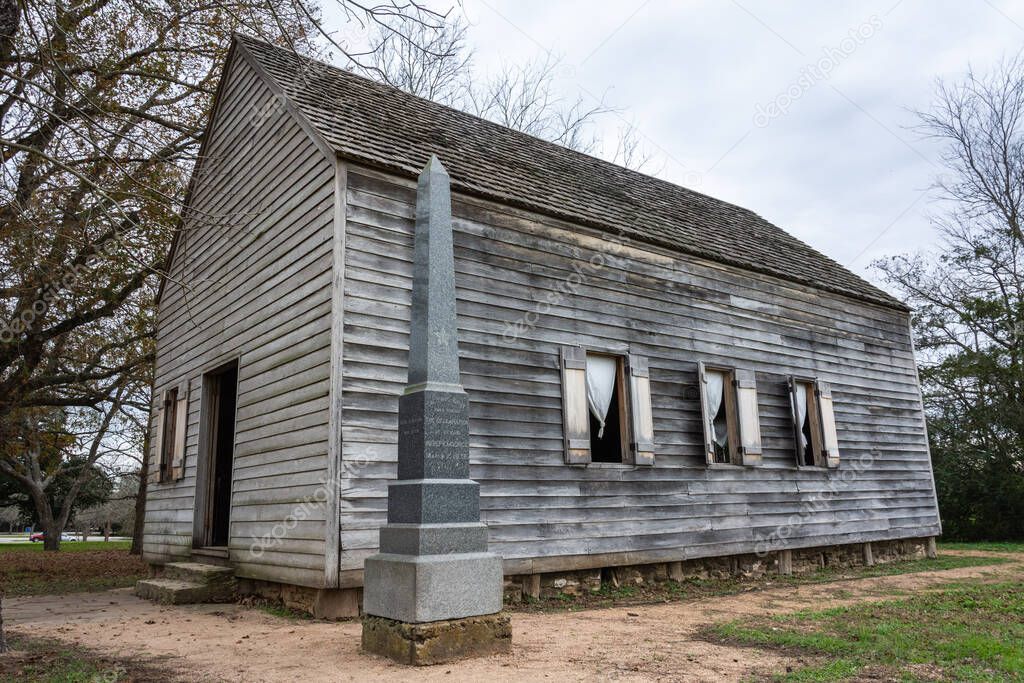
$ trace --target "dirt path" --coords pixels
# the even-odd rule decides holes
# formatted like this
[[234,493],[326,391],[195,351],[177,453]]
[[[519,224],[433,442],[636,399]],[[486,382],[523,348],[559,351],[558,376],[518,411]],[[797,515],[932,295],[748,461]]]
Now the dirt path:
[[187,680],[208,681],[433,681],[659,681],[733,681],[755,672],[779,671],[797,663],[775,653],[713,645],[695,637],[702,625],[735,618],[849,604],[895,593],[922,590],[962,578],[989,581],[1024,578],[1024,555],[1002,556],[1017,559],[1015,563],[763,590],[688,602],[564,613],[513,613],[514,649],[509,655],[412,671],[359,652],[360,626],[357,622],[333,623],[284,619],[235,605],[158,607],[137,599],[126,589],[90,594],[10,599],[5,612],[6,622],[12,630],[27,635],[54,637],[123,657],[156,657]]

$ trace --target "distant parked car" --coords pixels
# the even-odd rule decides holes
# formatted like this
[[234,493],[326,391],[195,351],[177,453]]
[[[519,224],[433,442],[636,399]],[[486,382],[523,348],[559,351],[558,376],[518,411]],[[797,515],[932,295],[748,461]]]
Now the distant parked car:
[[[30,542],[40,542],[45,540],[45,532],[38,532],[30,535]],[[76,541],[79,539],[72,533],[65,532],[61,534],[61,542]]]

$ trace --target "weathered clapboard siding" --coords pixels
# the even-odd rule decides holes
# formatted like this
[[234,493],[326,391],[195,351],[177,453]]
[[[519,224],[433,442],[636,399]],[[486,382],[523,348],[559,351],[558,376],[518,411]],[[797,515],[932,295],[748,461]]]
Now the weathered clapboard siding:
[[[799,547],[936,534],[939,525],[906,313],[638,244],[615,245],[609,238],[551,219],[456,195],[454,199],[456,264],[462,380],[470,397],[472,476],[482,484],[482,506],[493,549],[505,557],[507,570],[552,570],[571,565],[571,556],[591,555],[595,562],[649,561],[754,551],[757,543],[834,485],[838,489],[795,529],[788,544]],[[377,544],[377,528],[386,521],[386,483],[397,475],[397,400],[406,380],[414,190],[412,182],[349,166],[346,205],[342,427],[343,436],[342,569],[358,569]],[[591,345],[643,355],[649,359],[656,440],[654,468],[592,465],[582,469],[564,465],[558,349],[565,344]],[[764,454],[763,467],[748,469],[705,466],[696,373],[697,360],[756,370]],[[843,464],[839,473],[796,468],[786,377],[793,374],[818,376],[832,384]],[[509,337],[517,321],[533,311],[532,323]],[[863,472],[846,481],[857,463],[870,459]]]
[[[229,550],[239,576],[322,586],[327,522],[324,503],[314,499],[326,473],[331,334],[331,296],[335,161],[286,108],[240,51],[231,60],[184,224],[159,307],[155,396],[187,379],[191,384],[184,479],[150,486],[145,529],[145,558],[159,563],[187,555],[192,544],[202,373],[238,357],[239,361],[238,399]],[[287,537],[262,551],[253,549],[254,541],[269,535],[301,507],[300,518],[289,524]]]

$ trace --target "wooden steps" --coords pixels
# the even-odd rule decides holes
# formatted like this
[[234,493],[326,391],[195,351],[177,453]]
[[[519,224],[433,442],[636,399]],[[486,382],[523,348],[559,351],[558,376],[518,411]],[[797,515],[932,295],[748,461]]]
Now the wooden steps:
[[229,602],[234,598],[236,583],[233,568],[194,562],[180,562],[165,565],[162,577],[139,580],[136,585],[135,592],[137,596],[161,604],[183,604]]

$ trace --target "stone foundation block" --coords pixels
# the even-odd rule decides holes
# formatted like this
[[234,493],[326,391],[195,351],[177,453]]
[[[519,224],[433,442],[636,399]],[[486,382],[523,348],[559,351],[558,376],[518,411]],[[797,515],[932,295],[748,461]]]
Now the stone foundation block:
[[527,592],[532,597],[543,597],[548,598],[563,595],[577,596],[590,592],[596,592],[600,590],[602,585],[602,572],[600,568],[590,570],[581,570],[569,572],[538,575],[537,595],[533,596],[533,589],[532,584]]
[[416,624],[409,623],[368,615],[363,618],[362,647],[365,652],[386,657],[403,664],[420,666],[438,664],[466,658],[506,653],[510,651],[512,634],[509,615],[499,613],[489,615]]
[[321,589],[316,591],[312,611],[313,616],[320,619],[335,620],[357,618],[360,614],[360,607],[362,595],[361,589]]

